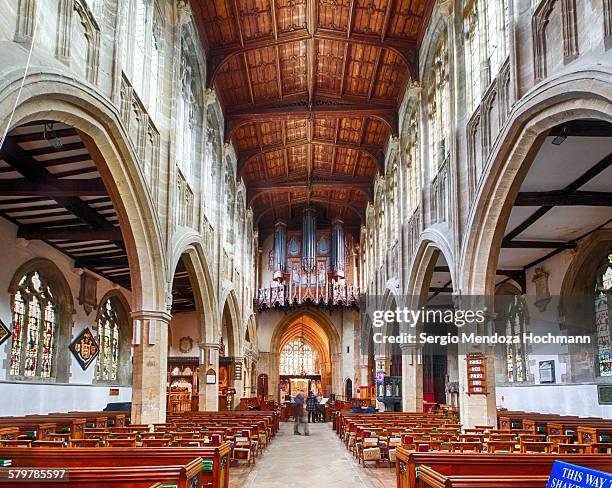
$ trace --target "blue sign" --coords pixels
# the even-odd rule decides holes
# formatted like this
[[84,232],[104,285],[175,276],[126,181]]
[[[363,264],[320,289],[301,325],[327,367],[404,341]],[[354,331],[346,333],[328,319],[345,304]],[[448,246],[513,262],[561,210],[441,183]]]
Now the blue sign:
[[546,488],[612,488],[612,475],[607,473],[559,461],[555,461]]
[[377,371],[376,374],[376,381],[378,384],[382,384],[384,381],[385,372],[383,371]]

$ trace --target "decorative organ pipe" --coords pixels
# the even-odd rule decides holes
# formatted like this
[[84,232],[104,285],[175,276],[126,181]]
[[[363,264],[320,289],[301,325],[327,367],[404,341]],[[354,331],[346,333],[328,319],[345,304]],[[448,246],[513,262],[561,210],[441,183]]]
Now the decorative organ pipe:
[[280,220],[275,223],[274,246],[274,270],[273,279],[281,283],[284,279],[284,275],[286,263],[286,232],[287,226],[285,222]]
[[311,272],[314,270],[316,261],[316,218],[314,209],[306,208],[303,215],[302,238],[302,266],[304,271]]
[[332,275],[334,280],[344,279],[345,275],[345,241],[344,236],[343,221],[339,219],[335,219],[332,223],[332,245],[331,243]]

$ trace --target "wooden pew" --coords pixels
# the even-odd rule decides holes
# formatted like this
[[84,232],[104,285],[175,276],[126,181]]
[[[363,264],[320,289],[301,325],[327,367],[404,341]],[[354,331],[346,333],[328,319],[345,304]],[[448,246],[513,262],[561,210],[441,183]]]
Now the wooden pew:
[[419,471],[419,476],[417,480],[417,487],[420,488],[545,488],[548,480],[548,476],[447,476],[441,474],[429,467],[422,467]]
[[213,465],[212,471],[203,471],[200,476],[201,487],[218,488],[229,488],[229,464],[230,448],[229,444],[225,443],[219,446],[203,447],[171,447],[151,448],[147,447],[131,448],[37,448],[26,449],[22,448],[0,448],[0,458],[13,460],[13,467],[54,467],[85,466],[98,467],[102,466],[127,467],[177,465],[186,464],[195,458],[212,461]]
[[47,488],[151,488],[151,486],[170,485],[179,488],[197,488],[200,484],[200,475],[203,468],[201,458],[196,458],[184,465],[111,467],[107,466],[97,467],[69,467],[68,480],[51,481],[47,478],[43,483],[36,479],[23,479],[13,485],[25,488],[39,488],[43,486]]
[[396,448],[396,466],[397,488],[417,488],[417,467],[427,466],[445,476],[500,476],[549,475],[555,460],[559,460],[606,472],[612,472],[612,455],[600,454],[587,454],[583,455],[569,454],[512,454],[444,453],[440,452],[418,453],[408,451],[402,448]]

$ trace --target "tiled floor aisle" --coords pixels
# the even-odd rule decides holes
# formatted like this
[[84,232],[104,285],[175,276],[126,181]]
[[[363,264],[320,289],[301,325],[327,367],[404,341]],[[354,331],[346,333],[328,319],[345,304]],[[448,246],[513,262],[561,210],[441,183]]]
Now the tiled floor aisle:
[[230,470],[231,488],[283,488],[311,484],[333,488],[387,488],[395,486],[394,470],[385,467],[365,469],[352,458],[332,429],[330,424],[310,424],[310,437],[294,436],[292,432],[293,423],[282,423],[280,431],[253,468],[238,467]]

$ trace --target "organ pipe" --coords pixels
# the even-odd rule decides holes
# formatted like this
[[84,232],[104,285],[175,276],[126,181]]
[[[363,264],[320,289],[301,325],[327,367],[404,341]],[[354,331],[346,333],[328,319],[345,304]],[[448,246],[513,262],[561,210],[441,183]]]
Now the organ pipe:
[[316,255],[316,218],[314,209],[306,208],[303,215],[302,236],[302,266],[305,272],[311,272],[315,269]]
[[286,234],[287,226],[285,222],[280,220],[275,223],[274,246],[274,269],[273,280],[280,282],[284,281],[284,277],[286,262]]
[[343,221],[339,219],[335,219],[332,223],[332,242],[331,246],[332,258],[332,276],[334,280],[344,279],[345,275],[345,243]]

